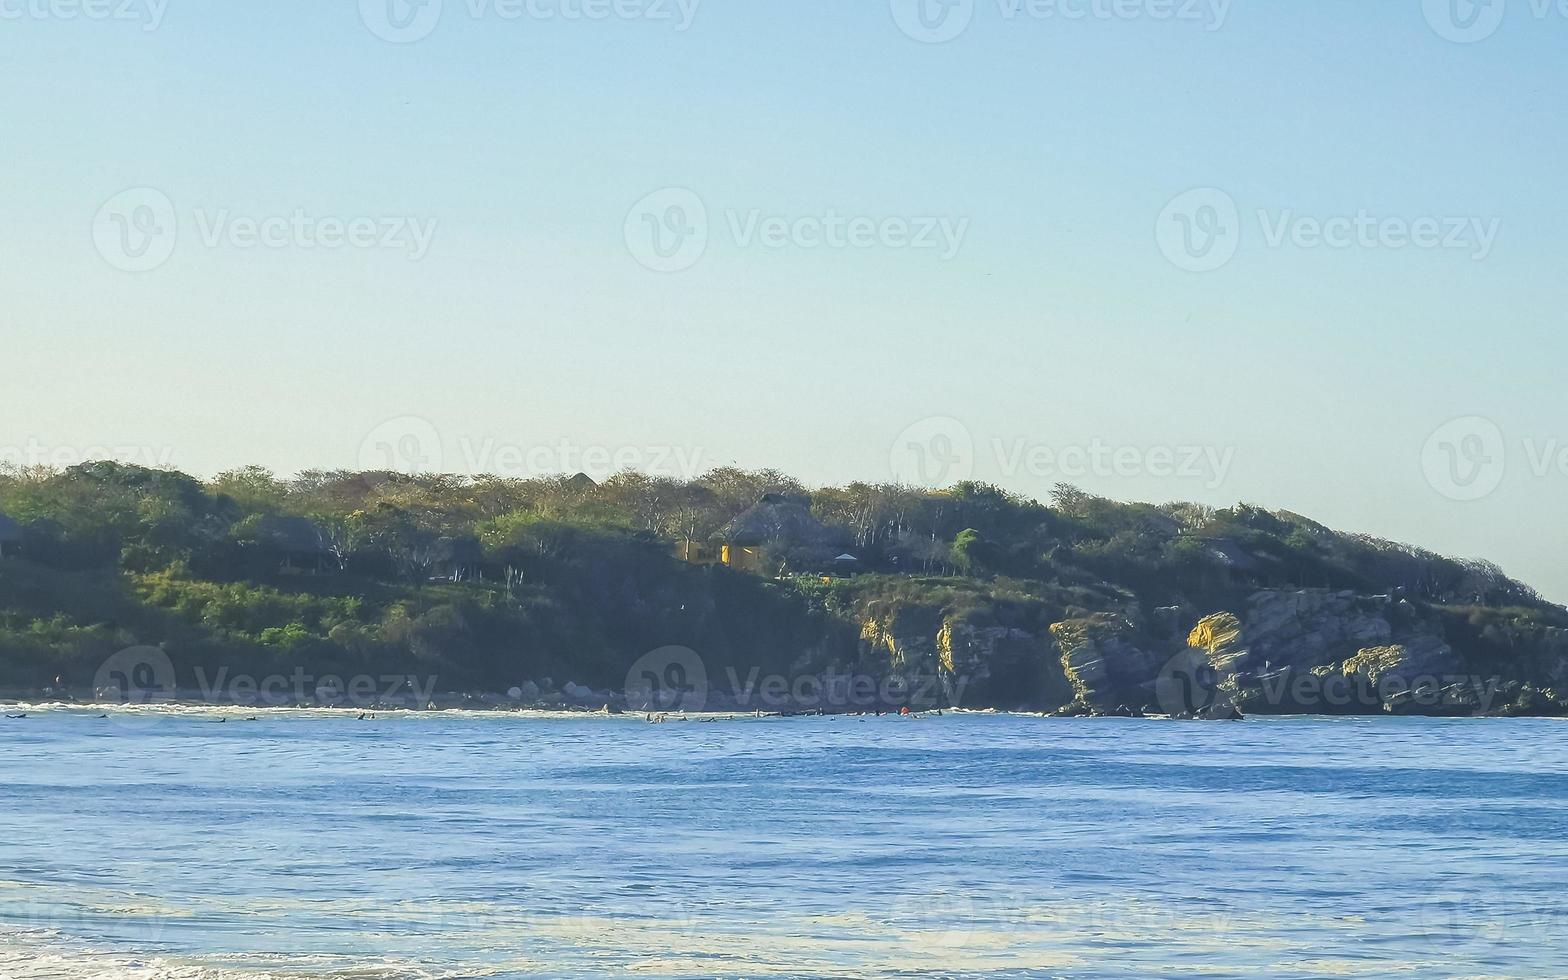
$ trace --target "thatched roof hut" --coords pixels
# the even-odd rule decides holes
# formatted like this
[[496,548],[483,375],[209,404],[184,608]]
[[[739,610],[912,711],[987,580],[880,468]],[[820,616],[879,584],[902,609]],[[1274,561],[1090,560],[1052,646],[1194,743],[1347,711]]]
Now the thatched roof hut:
[[811,513],[809,497],[772,492],[764,496],[759,502],[736,517],[714,536],[717,540],[748,547],[778,542],[796,546],[828,545],[834,540],[834,533]]

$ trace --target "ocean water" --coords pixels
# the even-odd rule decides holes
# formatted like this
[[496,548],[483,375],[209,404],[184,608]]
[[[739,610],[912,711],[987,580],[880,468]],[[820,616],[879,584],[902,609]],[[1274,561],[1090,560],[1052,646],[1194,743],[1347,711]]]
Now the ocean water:
[[982,714],[694,721],[649,725],[641,719],[432,713],[377,716],[295,711],[176,711],[98,712],[32,706],[26,719],[0,720],[0,978],[39,978],[761,977],[1568,976],[1568,723],[1548,720],[1266,719],[1211,724],[1122,719],[1070,720]]

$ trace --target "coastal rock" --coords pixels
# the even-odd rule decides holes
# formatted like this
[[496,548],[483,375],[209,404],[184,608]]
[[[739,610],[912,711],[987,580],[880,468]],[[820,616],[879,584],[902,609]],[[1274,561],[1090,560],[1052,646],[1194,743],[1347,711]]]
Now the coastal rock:
[[1049,638],[1026,629],[949,613],[933,604],[890,604],[869,606],[860,623],[860,667],[871,675],[897,678],[909,691],[920,692],[936,706],[973,704],[1042,707],[1054,707],[1071,698],[1071,689],[1061,671],[1055,645]]
[[1184,622],[1190,622],[1188,611],[1184,606],[1160,606],[1152,610],[1150,616],[1153,626],[1168,638],[1174,639],[1180,636]]
[[562,692],[566,700],[572,704],[597,707],[616,699],[615,695],[608,692],[597,691],[590,687],[572,682],[568,682],[562,687]]
[[1419,679],[1448,677],[1457,674],[1460,669],[1459,659],[1447,643],[1433,636],[1418,636],[1405,643],[1362,649],[1353,657],[1345,661],[1342,668],[1345,676],[1358,676],[1375,686],[1380,685],[1386,680],[1396,680],[1408,686]]
[[1364,648],[1391,644],[1396,630],[1390,619],[1394,602],[1387,597],[1364,597],[1348,591],[1303,590],[1295,591],[1262,591],[1252,595],[1242,618],[1250,662],[1260,667],[1308,669],[1348,658]]
[[1210,664],[1217,670],[1233,674],[1237,665],[1248,653],[1243,641],[1244,629],[1240,620],[1233,613],[1223,612],[1202,618],[1189,634],[1187,640],[1188,648],[1205,652]]
[[1142,635],[1130,621],[1109,613],[1055,623],[1049,628],[1057,644],[1064,674],[1072,688],[1076,702],[1097,713],[1109,712],[1124,703],[1145,703],[1148,688],[1165,658],[1144,648]]
[[891,695],[889,703],[883,704],[880,698],[875,708],[897,708],[907,694],[911,699],[923,691],[927,696],[944,688],[936,637],[942,625],[940,611],[923,605],[891,603],[885,606],[875,604],[866,610],[860,624],[859,671],[884,682],[880,688]]
[[1011,703],[1038,705],[1059,704],[1071,697],[1072,689],[1060,667],[1060,659],[1051,640],[1026,630],[998,625],[981,626],[949,619],[944,621],[935,638],[941,675],[948,689],[950,703],[962,706],[966,695],[986,704]]
[[1220,612],[1202,618],[1188,636],[1189,649],[1203,658],[1204,684],[1218,702],[1229,700],[1250,711],[1365,713],[1387,708],[1376,690],[1385,676],[1451,675],[1460,670],[1460,659],[1446,641],[1441,618],[1428,607],[1419,607],[1402,597],[1327,590],[1263,590],[1252,594],[1239,613]]
[[1266,590],[1252,594],[1240,615],[1218,614],[1202,619],[1189,638],[1190,645],[1209,651],[1216,665],[1260,671],[1286,669],[1310,671],[1314,668],[1343,663],[1363,650],[1398,645],[1439,656],[1438,648],[1446,645],[1442,623],[1430,610],[1388,595],[1366,596],[1347,591],[1313,590]]
[[900,674],[934,674],[940,664],[936,637],[943,624],[938,611],[916,606],[900,606],[884,609],[873,606],[862,619],[860,638],[862,660],[876,666],[884,665],[890,672]]
[[1359,699],[1364,703],[1379,702],[1384,711],[1427,714],[1474,713],[1488,707],[1485,689],[1462,675],[1460,659],[1446,643],[1435,638],[1422,636],[1405,643],[1363,649],[1342,664],[1343,675],[1354,683]]

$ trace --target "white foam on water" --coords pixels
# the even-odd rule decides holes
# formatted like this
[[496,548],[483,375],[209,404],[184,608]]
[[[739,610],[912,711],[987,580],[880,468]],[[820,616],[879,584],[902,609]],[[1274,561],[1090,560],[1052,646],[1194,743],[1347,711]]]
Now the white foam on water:
[[342,959],[316,956],[287,957],[231,956],[215,959],[92,949],[77,946],[45,930],[0,931],[0,980],[286,980],[453,980],[483,977],[483,972],[428,969],[412,963],[386,960],[351,963]]

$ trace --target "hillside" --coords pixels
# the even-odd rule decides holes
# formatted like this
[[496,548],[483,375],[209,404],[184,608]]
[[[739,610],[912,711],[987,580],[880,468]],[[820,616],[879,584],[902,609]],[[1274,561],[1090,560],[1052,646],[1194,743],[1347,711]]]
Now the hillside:
[[[598,486],[585,477],[520,481],[313,471],[285,481],[254,467],[203,482],[179,473],[95,462],[63,471],[0,472],[0,694],[100,697],[119,651],[155,649],[182,697],[196,689],[243,701],[254,691],[231,678],[308,677],[313,684],[292,700],[310,699],[320,677],[416,678],[412,692],[361,694],[354,703],[565,703],[684,707],[784,710],[961,706],[1086,713],[1228,714],[1232,704],[1250,712],[1563,713],[1568,710],[1568,614],[1494,567],[1330,529],[1298,515],[1245,506],[1117,503],[1062,486],[1044,503],[971,482],[940,492],[872,485],[809,489],[780,473],[719,469],[688,483],[624,473]],[[779,693],[764,695],[746,678],[781,678]],[[874,697],[844,697],[860,681]],[[687,695],[659,700],[661,683]]]

